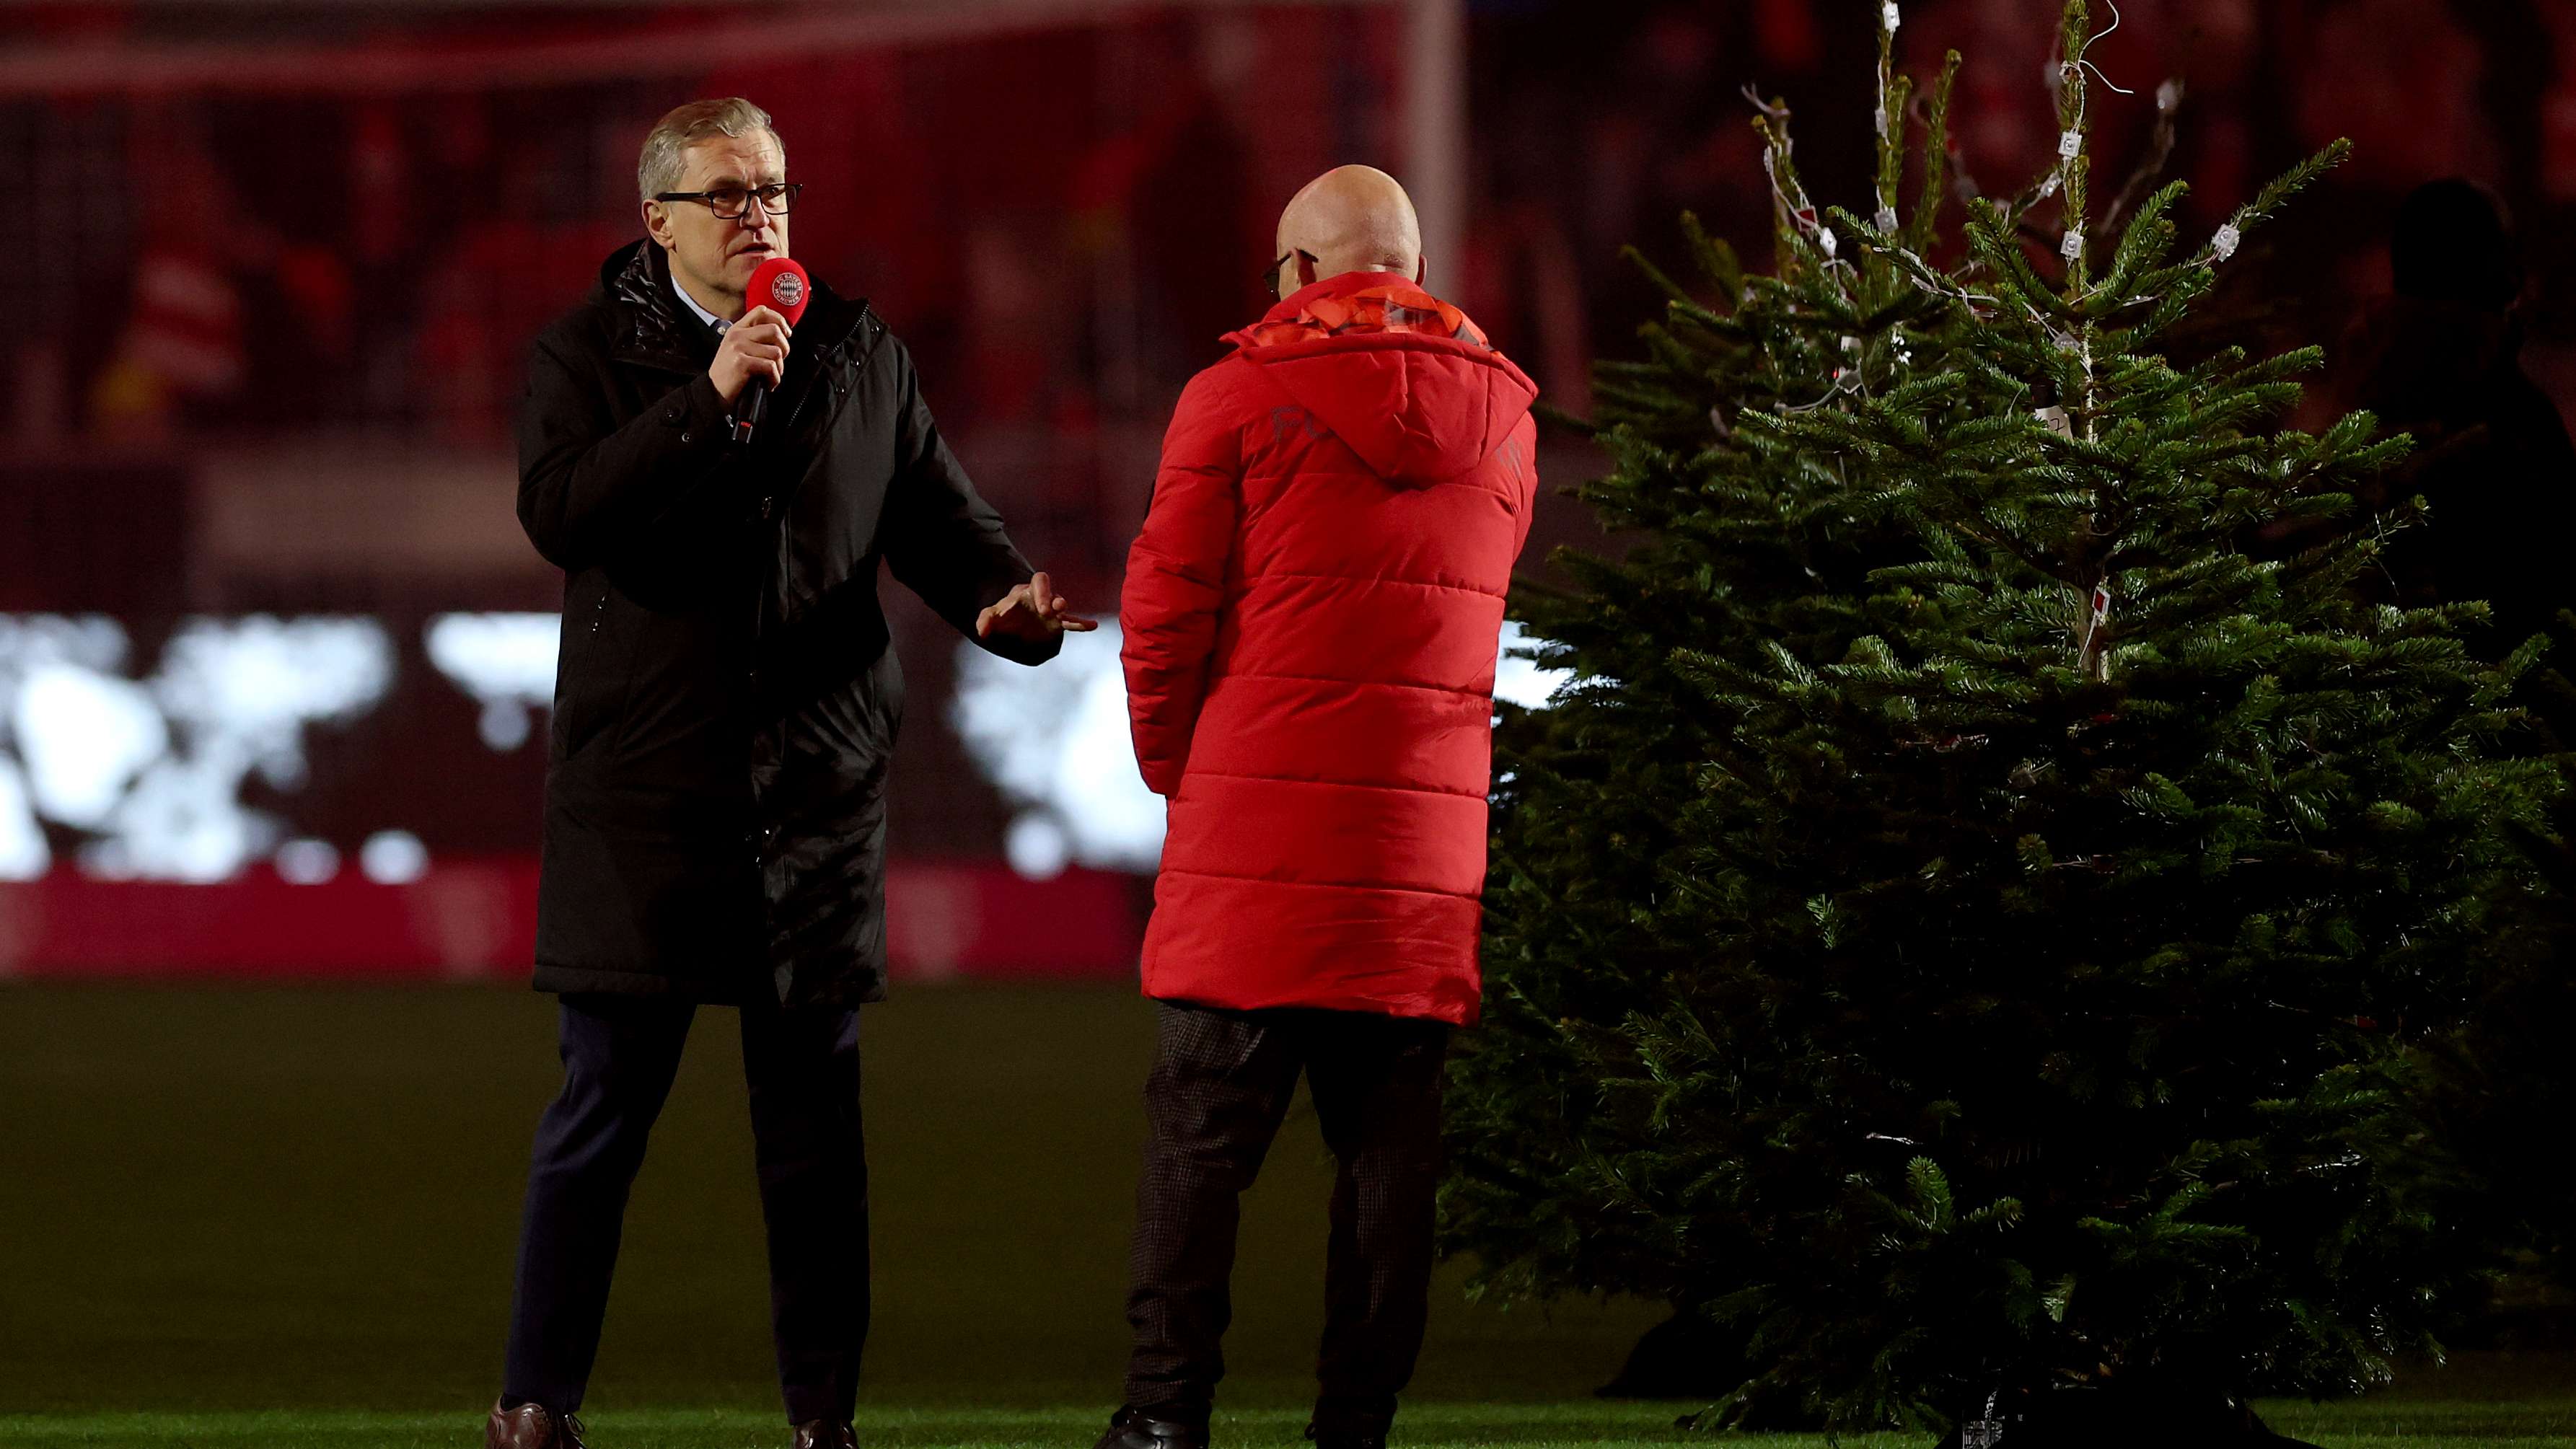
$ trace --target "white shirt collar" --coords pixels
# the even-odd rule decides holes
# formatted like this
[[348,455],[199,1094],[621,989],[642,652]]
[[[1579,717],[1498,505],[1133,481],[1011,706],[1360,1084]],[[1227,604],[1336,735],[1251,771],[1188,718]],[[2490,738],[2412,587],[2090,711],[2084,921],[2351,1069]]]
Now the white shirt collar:
[[720,318],[698,303],[681,283],[675,268],[670,270],[671,287],[675,295],[710,328],[720,335],[732,325],[730,321]]

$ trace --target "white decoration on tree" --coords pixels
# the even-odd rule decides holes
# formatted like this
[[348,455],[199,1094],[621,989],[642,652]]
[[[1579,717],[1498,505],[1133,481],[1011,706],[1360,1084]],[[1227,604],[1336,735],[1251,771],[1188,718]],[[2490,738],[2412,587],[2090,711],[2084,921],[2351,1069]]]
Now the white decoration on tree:
[[2082,252],[2084,241],[2083,232],[2079,229],[2071,229],[2064,235],[2060,249],[2061,256],[2070,262],[2076,259]]
[[2061,159],[2072,159],[2080,153],[2082,139],[2081,134],[2077,129],[2067,129],[2061,133],[2058,145],[2058,154]]
[[2217,260],[2226,261],[2234,255],[2241,240],[2241,231],[2233,222],[2221,226],[2212,239],[2212,247]]
[[1882,205],[1877,210],[1873,219],[1875,226],[1882,232],[1893,233],[1899,225],[1897,214],[1893,207]]
[[1898,29],[1900,24],[1900,10],[1897,0],[1885,0],[1882,6],[1882,24],[1885,31],[1892,33]]

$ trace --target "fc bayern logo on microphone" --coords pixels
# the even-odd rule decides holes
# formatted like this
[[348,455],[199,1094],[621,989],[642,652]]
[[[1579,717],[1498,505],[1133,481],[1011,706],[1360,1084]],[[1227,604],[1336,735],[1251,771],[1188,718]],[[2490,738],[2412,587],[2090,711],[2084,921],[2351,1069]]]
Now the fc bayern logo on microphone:
[[791,271],[783,271],[772,278],[770,288],[773,302],[779,307],[793,309],[801,304],[804,292],[804,278]]

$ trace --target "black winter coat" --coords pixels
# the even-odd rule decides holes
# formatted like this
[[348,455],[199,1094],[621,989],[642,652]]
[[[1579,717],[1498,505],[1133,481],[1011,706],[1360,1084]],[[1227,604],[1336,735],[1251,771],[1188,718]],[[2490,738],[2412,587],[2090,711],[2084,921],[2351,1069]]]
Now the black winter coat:
[[[590,297],[537,338],[520,423],[519,519],[540,553],[567,573],[547,778],[535,982],[539,990],[668,994],[705,1002],[742,1002],[766,990],[785,1004],[846,1005],[881,998],[885,984],[885,775],[902,712],[902,682],[876,592],[878,560],[970,638],[977,613],[1033,574],[939,435],[906,351],[864,301],[845,301],[820,284],[794,335],[787,372],[750,444],[736,447],[708,369],[717,337],[672,295],[663,249],[641,241],[608,258]],[[1033,665],[1057,649],[995,639],[995,652]]]

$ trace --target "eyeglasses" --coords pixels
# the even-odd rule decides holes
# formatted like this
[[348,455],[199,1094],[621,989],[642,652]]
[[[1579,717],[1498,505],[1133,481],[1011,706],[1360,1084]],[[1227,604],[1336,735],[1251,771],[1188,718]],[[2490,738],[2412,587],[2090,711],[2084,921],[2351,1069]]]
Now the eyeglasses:
[[1266,293],[1278,296],[1281,272],[1293,258],[1302,258],[1310,264],[1320,260],[1313,254],[1297,248],[1275,260],[1260,276],[1261,285]]
[[767,215],[785,215],[791,210],[805,183],[771,183],[756,187],[726,186],[698,192],[666,192],[656,194],[653,199],[660,202],[692,201],[706,206],[716,218],[730,220],[739,219],[744,216],[751,201],[756,198]]

